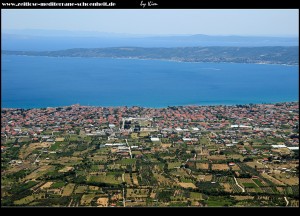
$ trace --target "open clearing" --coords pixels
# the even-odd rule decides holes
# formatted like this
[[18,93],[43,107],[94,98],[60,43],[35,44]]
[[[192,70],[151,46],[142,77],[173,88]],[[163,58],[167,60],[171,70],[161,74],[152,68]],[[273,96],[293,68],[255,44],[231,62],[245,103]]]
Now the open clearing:
[[176,167],[180,167],[181,163],[179,162],[172,162],[168,163],[168,169],[172,169]]
[[59,137],[54,140],[57,142],[63,142],[64,140],[64,138],[63,137]]
[[95,196],[95,194],[84,194],[81,199],[80,204],[83,205],[88,205],[88,207]]
[[98,198],[97,203],[99,207],[107,207],[108,205],[108,203],[109,199],[105,197],[101,198]]
[[229,192],[231,193],[232,191],[231,187],[229,183],[219,183],[224,187],[224,191]]
[[45,189],[50,188],[53,183],[54,182],[46,182],[45,184],[40,187],[40,189]]
[[160,186],[161,185],[170,185],[171,183],[169,179],[160,174],[156,173],[154,173],[154,177],[158,180]]
[[75,189],[74,193],[77,194],[84,193],[86,191],[87,187],[88,186],[79,186]]
[[19,200],[14,201],[14,204],[17,205],[26,205],[33,201],[37,199],[40,199],[46,195],[43,193],[40,194],[35,194],[28,196],[25,197]]
[[46,173],[54,169],[54,167],[50,165],[46,165],[48,166],[43,166],[39,168],[25,177],[24,180],[33,180],[44,175]]
[[126,184],[131,185],[132,185],[131,178],[130,179],[130,174],[129,173],[125,173],[124,175],[124,179],[126,183]]
[[273,182],[275,184],[279,186],[285,186],[283,185],[285,184],[280,181],[274,178],[266,173],[262,173],[261,175],[266,178]]
[[28,157],[35,149],[42,148],[48,148],[50,147],[52,143],[50,142],[44,142],[40,143],[32,143],[27,146],[25,145],[24,144],[20,150],[20,156],[19,154],[20,159],[24,159]]
[[70,196],[72,193],[74,189],[75,185],[76,184],[69,183],[71,184],[66,185],[64,189],[63,190],[62,196]]
[[212,170],[229,170],[229,168],[227,164],[212,164]]
[[135,185],[139,185],[137,177],[137,174],[136,173],[132,173],[132,176],[133,182]]
[[88,186],[88,189],[94,191],[99,191],[100,188],[97,186]]
[[122,177],[116,177],[113,175],[107,174],[109,175],[101,174],[100,175],[90,176],[88,179],[88,181],[95,182],[100,182],[110,184],[121,184],[122,182]]
[[209,164],[207,163],[196,163],[196,167],[197,169],[201,169],[208,170]]
[[214,161],[219,160],[226,160],[226,156],[224,155],[210,155],[212,156],[208,156],[207,159]]
[[200,193],[195,192],[191,192],[190,194],[190,198],[193,199],[198,200],[202,200],[203,198],[202,199],[202,194]]
[[184,188],[196,188],[195,184],[191,183],[180,182],[177,184]]
[[73,169],[73,167],[65,166],[67,167],[65,167],[58,171],[59,172],[60,172],[64,173],[69,171]]
[[254,198],[254,196],[232,196],[233,198],[239,201],[246,200],[253,200]]

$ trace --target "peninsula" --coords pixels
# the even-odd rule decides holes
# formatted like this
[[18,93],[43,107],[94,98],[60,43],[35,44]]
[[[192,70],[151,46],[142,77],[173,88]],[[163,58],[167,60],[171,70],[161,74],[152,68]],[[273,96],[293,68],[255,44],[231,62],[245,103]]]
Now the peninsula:
[[255,47],[228,47],[217,46],[213,47],[187,47],[165,48],[153,48],[131,47],[94,48],[78,48],[54,51],[13,51],[3,50],[1,54],[12,55],[43,56],[56,57],[86,57],[109,58],[146,59],[167,60],[185,62],[212,62],[217,63],[221,62],[236,63],[275,64],[298,65],[299,50],[298,46],[277,46]]

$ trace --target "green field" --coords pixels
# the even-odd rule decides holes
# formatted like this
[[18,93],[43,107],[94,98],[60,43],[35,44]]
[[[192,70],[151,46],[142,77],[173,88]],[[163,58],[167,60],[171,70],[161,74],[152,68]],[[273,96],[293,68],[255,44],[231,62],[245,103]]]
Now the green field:
[[168,169],[172,169],[176,167],[180,167],[181,163],[182,162],[172,162],[168,163]]
[[252,183],[242,183],[244,187],[249,188],[257,188],[258,186],[256,184]]
[[127,165],[132,165],[136,163],[136,159],[130,159],[126,158],[128,159],[123,159],[119,161],[115,162],[118,164]]
[[264,186],[260,180],[256,179],[251,179],[260,187]]
[[63,142],[55,142],[55,143],[51,145],[50,150],[53,151],[57,150],[60,146],[62,143]]
[[86,191],[87,187],[88,186],[78,186],[75,190],[74,192],[75,194],[84,193]]
[[40,199],[46,195],[44,194],[32,194],[34,195],[27,196],[19,200],[14,201],[14,204],[17,205],[26,205],[33,201],[37,199]]
[[107,174],[109,175],[99,174],[101,175],[91,176],[88,178],[89,183],[90,182],[95,182],[111,184],[121,184],[122,182],[122,178],[120,177],[115,177],[115,175]]
[[49,187],[54,189],[55,188],[60,188],[64,186],[66,184],[63,182],[54,182],[54,183]]
[[203,202],[207,204],[207,206],[212,207],[228,206],[232,205],[232,201],[230,201],[230,200],[223,197],[218,197],[210,196],[208,200],[207,200]]
[[191,192],[190,194],[190,198],[193,199],[200,200],[204,199],[202,197],[202,194],[200,193],[195,192]]

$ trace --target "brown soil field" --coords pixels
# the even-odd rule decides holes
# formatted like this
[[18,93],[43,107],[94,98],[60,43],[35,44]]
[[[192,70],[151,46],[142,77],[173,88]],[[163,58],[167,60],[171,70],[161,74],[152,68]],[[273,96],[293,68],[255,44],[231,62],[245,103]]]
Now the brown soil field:
[[212,156],[207,156],[207,159],[214,161],[215,160],[226,160],[226,156],[224,155],[210,155]]
[[29,155],[31,154],[33,150],[40,148],[49,148],[51,146],[51,142],[44,142],[40,143],[32,143],[27,146],[26,145],[22,146],[22,148],[20,150],[20,156],[19,154],[20,159],[25,159]]
[[229,170],[229,168],[227,164],[212,164],[212,170]]
[[232,192],[232,190],[229,183],[219,183],[224,187],[224,191],[228,192]]
[[76,184],[69,183],[71,184],[66,185],[63,190],[62,196],[70,196],[72,193],[74,189],[75,185]]
[[280,181],[284,183],[284,184],[291,185],[299,185],[299,178],[290,176],[290,175],[285,173],[281,173],[281,174],[274,175],[275,178]]
[[171,147],[171,144],[161,144],[162,148],[167,148]]
[[109,202],[108,198],[104,197],[102,198],[98,198],[97,203],[99,208],[100,207],[107,207],[108,205],[108,200]]
[[50,187],[53,183],[54,182],[46,182],[45,184],[40,187],[40,189],[46,189]]
[[182,186],[180,187],[189,188],[196,188],[196,187],[193,183],[189,183],[179,182],[178,185]]
[[43,166],[34,171],[25,177],[24,180],[26,180],[35,179],[41,176],[52,169],[54,167],[50,165],[46,165],[48,166]]
[[63,137],[59,137],[54,140],[57,142],[63,142],[64,140],[64,138]]
[[206,181],[211,181],[212,179],[212,175],[206,175],[204,179]]
[[95,194],[84,194],[81,199],[80,204],[83,205],[88,205],[86,206],[90,205],[91,202],[95,196]]
[[135,185],[139,185],[136,173],[132,173],[133,182]]
[[280,181],[274,178],[266,173],[262,173],[262,176],[268,179],[273,182],[273,183],[277,185],[282,186],[285,184]]
[[196,167],[197,169],[201,169],[208,170],[209,164],[207,163],[196,163]]
[[72,167],[66,166],[68,167],[65,167],[58,171],[59,172],[60,172],[64,173],[69,171],[73,169],[73,167]]
[[239,201],[244,200],[249,200],[247,199],[253,200],[254,198],[254,196],[232,196],[233,198]]

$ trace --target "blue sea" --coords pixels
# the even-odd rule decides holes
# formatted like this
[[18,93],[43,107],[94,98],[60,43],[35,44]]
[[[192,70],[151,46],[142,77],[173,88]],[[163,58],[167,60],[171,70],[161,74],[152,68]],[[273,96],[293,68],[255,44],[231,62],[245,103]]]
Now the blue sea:
[[258,103],[268,103],[298,101],[299,93],[299,66],[293,66],[256,64],[217,63],[190,63],[153,60],[94,58],[62,58],[46,57],[14,56],[2,55],[1,85],[2,95],[1,100],[2,108],[31,108],[63,106],[77,104],[95,106],[126,106],[163,107],[179,105],[228,105]]

